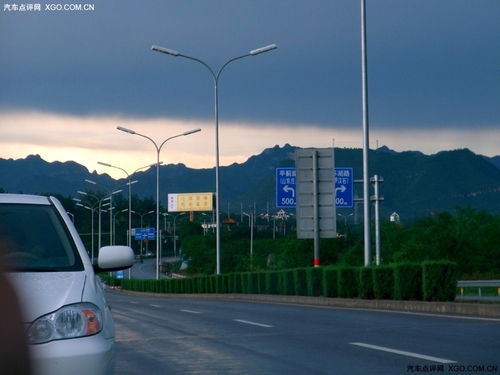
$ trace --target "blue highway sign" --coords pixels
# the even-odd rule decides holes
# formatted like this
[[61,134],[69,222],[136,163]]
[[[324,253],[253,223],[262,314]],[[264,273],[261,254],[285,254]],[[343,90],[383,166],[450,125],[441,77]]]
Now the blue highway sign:
[[145,239],[151,240],[155,240],[156,236],[155,235],[155,228],[135,228],[135,240],[141,241]]
[[[289,167],[285,168],[276,168],[276,208],[296,208],[296,169],[293,167]],[[353,183],[354,181],[353,168],[349,167],[339,167],[335,169],[336,208],[353,208]]]
[[288,167],[286,168],[276,168],[276,207],[281,208],[296,208],[296,171],[295,167]]
[[339,167],[335,169],[335,179],[336,201],[336,208],[353,208],[353,168],[347,167]]

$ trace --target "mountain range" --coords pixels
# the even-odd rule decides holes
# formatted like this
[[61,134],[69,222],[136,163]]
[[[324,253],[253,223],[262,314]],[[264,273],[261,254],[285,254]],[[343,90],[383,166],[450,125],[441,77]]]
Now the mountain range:
[[[380,207],[380,215],[386,219],[394,212],[398,213],[401,219],[419,217],[442,211],[454,211],[456,206],[469,206],[479,210],[486,210],[495,214],[500,213],[500,156],[490,158],[476,154],[467,149],[444,151],[431,155],[426,155],[418,151],[395,152],[384,146],[369,152],[369,176],[377,175],[385,180],[380,187],[380,193],[384,200]],[[115,180],[107,174],[98,174],[75,162],[46,162],[38,155],[31,155],[23,159],[0,159],[0,189],[9,193],[43,194],[50,193],[73,197],[79,196],[77,191],[104,191],[120,187],[125,192],[127,179]],[[295,147],[288,144],[265,149],[261,154],[250,157],[246,162],[220,167],[220,181],[221,211],[238,213],[242,210],[254,210],[258,214],[266,212],[273,214],[278,210],[275,206],[276,201],[275,171],[277,167],[294,166]],[[171,164],[160,167],[161,204],[165,206],[167,193],[211,192],[215,189],[215,169],[191,169],[182,164]],[[363,180],[362,149],[335,148],[335,167],[353,167],[354,180]],[[139,182],[132,185],[132,193],[141,197],[156,197],[156,166],[145,171],[134,174],[131,179]],[[353,208],[340,208],[338,213],[345,216],[354,216],[355,220],[363,213],[362,205],[356,203]],[[362,183],[354,183],[354,196],[362,198]],[[98,185],[86,184],[85,179],[95,181]]]

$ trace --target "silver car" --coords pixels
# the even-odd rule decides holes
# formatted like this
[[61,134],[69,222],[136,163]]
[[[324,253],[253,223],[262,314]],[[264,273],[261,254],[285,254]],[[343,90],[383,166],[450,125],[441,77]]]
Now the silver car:
[[96,275],[96,271],[112,271],[129,268],[134,262],[134,255],[131,248],[124,246],[107,246],[100,249],[97,265],[92,265],[81,240],[66,211],[56,198],[30,195],[0,194],[0,216],[1,264],[7,271],[6,275],[20,302],[30,355],[32,372],[36,374],[114,374],[114,353],[115,331],[111,312],[106,300],[104,285]]

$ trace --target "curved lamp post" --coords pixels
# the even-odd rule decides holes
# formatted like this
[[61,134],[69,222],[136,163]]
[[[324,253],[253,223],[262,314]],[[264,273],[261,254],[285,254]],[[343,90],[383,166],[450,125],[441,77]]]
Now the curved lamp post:
[[174,258],[178,257],[177,256],[176,239],[176,220],[178,216],[187,214],[185,213],[187,212],[183,212],[176,215],[171,215],[167,213],[163,214],[166,219],[166,216],[170,216],[173,217],[173,227],[174,231],[173,233],[174,251]]
[[[83,201],[77,198],[73,198],[73,201],[77,202],[76,205],[82,207],[91,211],[91,261],[93,265],[94,263],[94,213],[97,209],[97,207],[100,203],[99,199],[96,197],[94,197],[98,200],[93,204],[88,203],[90,202],[82,202]],[[88,195],[88,194],[84,192],[79,191],[77,192],[84,195]],[[85,203],[88,205],[87,206],[83,204],[81,203]]]
[[216,189],[215,193],[216,199],[216,250],[217,257],[216,261],[217,265],[217,274],[221,274],[220,259],[220,211],[219,190],[220,186],[219,175],[219,147],[218,124],[218,80],[223,69],[231,62],[248,56],[254,56],[277,48],[276,44],[272,44],[267,46],[253,50],[248,53],[231,59],[222,65],[222,66],[216,74],[212,68],[202,60],[182,54],[177,51],[154,45],[152,46],[152,50],[170,55],[176,57],[181,57],[195,61],[201,64],[207,68],[213,77],[214,85],[215,115],[215,143],[216,163],[215,167],[216,171]]
[[129,225],[127,239],[127,246],[130,246],[130,242],[131,222],[131,210],[132,212],[131,203],[131,186],[133,183],[137,183],[137,181],[132,182],[131,177],[127,172],[127,171],[119,167],[106,163],[99,161],[98,160],[98,164],[108,167],[118,169],[122,171],[126,174],[129,181],[127,185],[128,185],[128,207],[128,217]]
[[159,183],[160,181],[159,177],[160,157],[160,153],[161,149],[166,142],[174,138],[185,136],[201,131],[200,127],[177,135],[172,136],[166,139],[158,146],[156,142],[148,136],[138,133],[133,130],[118,126],[117,129],[133,135],[136,135],[147,139],[152,142],[156,149],[157,154],[156,173],[157,184],[156,188],[157,192],[156,201],[156,220],[157,224],[156,229],[156,279],[159,280],[159,275],[160,239],[160,222],[159,195],[160,187]]
[[[113,199],[113,195],[121,192],[123,190],[111,190],[107,188],[107,187],[96,182],[85,178],[85,182],[95,185],[100,186],[107,190],[109,195],[110,203],[110,246],[112,243],[113,232],[112,227],[112,221]],[[99,234],[99,250],[101,246],[101,237]],[[99,214],[99,223],[100,221],[100,212]]]
[[[98,161],[98,164],[104,166],[114,168],[122,171],[126,174],[129,181],[126,185],[128,185],[128,197],[129,201],[128,204],[129,208],[128,209],[129,214],[128,216],[129,224],[127,240],[127,246],[130,246],[131,242],[131,215],[132,211],[131,202],[131,185],[138,182],[137,180],[133,181],[132,180],[132,176],[138,171],[145,168],[151,167],[156,165],[156,163],[145,166],[137,169],[131,174],[130,174],[124,169],[120,167],[109,164],[104,162]],[[161,161],[160,164],[162,163]]]

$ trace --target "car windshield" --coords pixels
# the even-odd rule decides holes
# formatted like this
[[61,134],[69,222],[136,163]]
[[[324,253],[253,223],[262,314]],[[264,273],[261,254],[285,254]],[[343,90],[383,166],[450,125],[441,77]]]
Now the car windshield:
[[47,272],[70,271],[80,271],[84,269],[83,264],[75,244],[63,220],[53,206],[22,204],[0,204],[0,242],[2,249],[1,255],[2,263],[14,272]]

